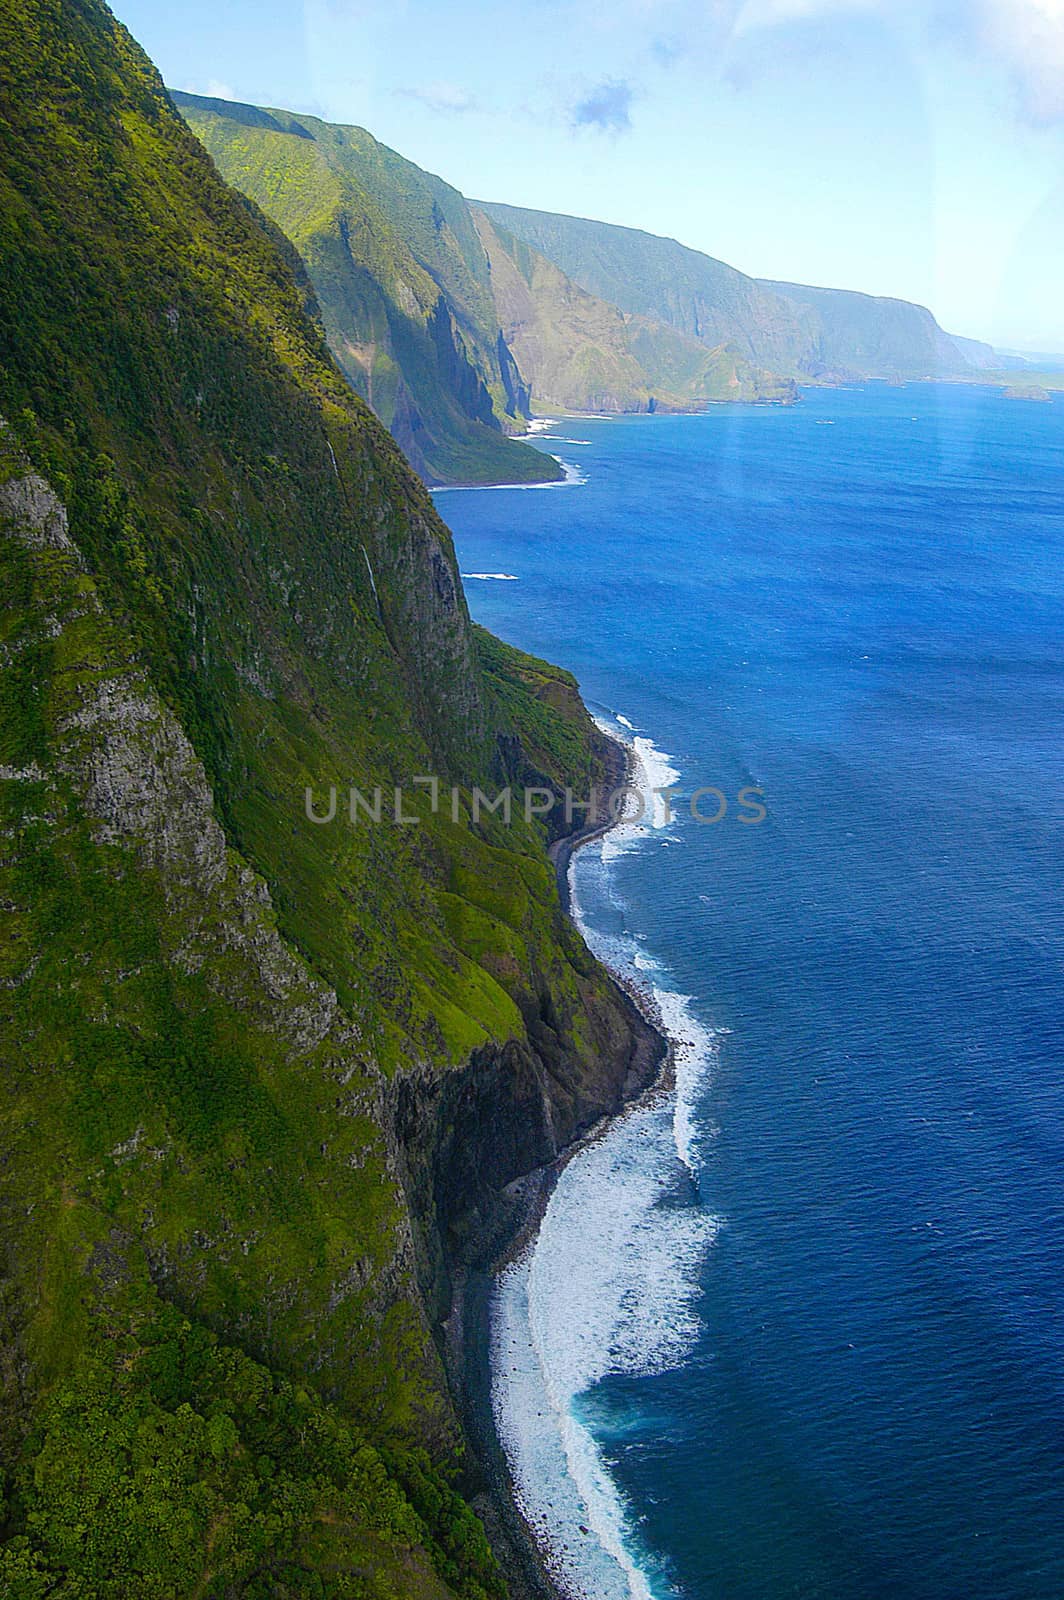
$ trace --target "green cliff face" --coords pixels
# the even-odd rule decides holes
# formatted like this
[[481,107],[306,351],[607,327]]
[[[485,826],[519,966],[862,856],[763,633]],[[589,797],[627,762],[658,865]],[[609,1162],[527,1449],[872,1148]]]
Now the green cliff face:
[[659,321],[627,313],[583,290],[542,254],[496,225],[483,211],[472,210],[490,265],[494,297],[502,329],[538,404],[549,407],[610,412],[689,409],[713,402],[736,400],[788,400],[793,398],[793,386],[777,380],[724,345],[713,349]]
[[909,303],[840,290],[813,289],[787,283],[755,280],[717,260],[673,241],[624,227],[501,204],[476,203],[494,223],[547,257],[581,288],[633,315],[654,319],[712,348],[724,345],[756,366],[791,379],[892,378],[961,375],[972,370],[964,354],[924,308]]
[[501,229],[451,187],[385,148],[362,129],[329,125],[312,118],[179,94],[173,97],[225,177],[263,208],[299,250],[316,293],[333,353],[359,392],[367,398],[429,481],[519,480],[558,471],[552,461],[494,436],[478,467],[459,452],[452,423],[448,455],[430,455],[424,429],[453,411],[456,396],[477,427],[527,418],[531,405],[611,412],[680,409],[726,400],[789,400],[794,389],[723,338],[712,348],[658,316],[635,315],[571,280],[555,263]]
[[976,370],[962,347],[941,329],[930,311],[911,302],[841,290],[815,288],[786,283],[767,283],[763,286],[777,292],[802,312],[812,312],[816,320],[809,347],[802,352],[801,360],[810,373],[895,379],[974,374]]
[[793,374],[804,339],[803,314],[788,302],[727,265],[670,240],[661,239],[637,230],[506,205],[476,202],[494,222],[553,261],[581,288],[614,304],[627,313],[664,323],[686,337],[713,348],[729,344],[745,359],[782,373]]
[[[486,1596],[501,1586],[481,1531],[447,1477],[461,1442],[435,1334],[449,1303],[448,1275],[500,1188],[574,1136],[653,1071],[653,1043],[561,914],[541,826],[421,805],[417,825],[388,822],[392,786],[431,772],[462,790],[549,778],[584,790],[607,759],[567,677],[471,629],[447,530],[392,440],[334,367],[292,254],[258,211],[224,185],[140,50],[97,0],[11,0],[0,19],[0,819],[0,1072],[2,1079],[0,1362],[4,1378],[1,1592],[22,1596]],[[345,819],[349,784],[386,793],[380,826]],[[334,784],[341,798],[333,823],[307,818],[307,789],[320,813]]]
[[333,356],[354,387],[370,403],[427,483],[551,481],[561,474],[550,458],[506,436],[526,421],[528,396],[515,375],[513,359],[500,340],[478,242],[460,195],[377,143],[361,129],[332,126],[317,119],[174,92],[173,98],[226,180],[254,201],[284,232],[305,261]]

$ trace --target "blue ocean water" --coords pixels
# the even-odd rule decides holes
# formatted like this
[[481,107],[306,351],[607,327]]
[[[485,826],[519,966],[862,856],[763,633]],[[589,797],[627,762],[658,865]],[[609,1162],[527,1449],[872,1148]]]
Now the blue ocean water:
[[[1057,1600],[1064,1592],[1064,1110],[1061,1025],[1064,652],[1064,398],[1037,405],[958,385],[809,392],[795,409],[721,408],[701,417],[562,420],[546,440],[587,482],[551,491],[452,492],[440,497],[465,572],[514,575],[466,583],[473,614],[505,638],[573,669],[592,708],[641,743],[651,771],[675,770],[681,797],[674,822],[578,857],[575,892],[589,938],[657,991],[685,1048],[682,1129],[672,1104],[642,1111],[568,1168],[537,1248],[497,1304],[498,1411],[528,1513],[545,1531],[564,1582],[595,1600],[674,1593],[700,1600]],[[730,799],[717,825],[696,825],[681,798],[705,784]],[[742,824],[733,798],[744,785],[763,790],[767,820]]]

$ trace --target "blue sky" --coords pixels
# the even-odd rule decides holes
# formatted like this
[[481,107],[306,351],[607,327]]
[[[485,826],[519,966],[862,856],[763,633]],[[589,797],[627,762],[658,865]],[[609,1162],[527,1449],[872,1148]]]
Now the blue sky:
[[472,196],[601,218],[676,237],[751,273],[898,295],[930,304],[948,329],[1011,346],[1064,351],[1064,0],[530,0],[519,6],[466,0],[187,0],[179,9],[153,0],[118,0],[114,8],[175,87],[314,113],[358,125]]

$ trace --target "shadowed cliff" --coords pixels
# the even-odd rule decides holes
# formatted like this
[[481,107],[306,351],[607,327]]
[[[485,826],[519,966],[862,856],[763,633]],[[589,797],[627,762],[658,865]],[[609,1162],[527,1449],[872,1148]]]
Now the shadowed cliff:
[[378,143],[362,129],[330,125],[315,118],[174,92],[173,98],[225,178],[263,208],[299,250],[315,290],[332,354],[346,377],[375,410],[427,483],[550,481],[561,476],[555,461],[506,435],[523,429],[529,414],[529,394],[501,332],[488,289],[480,245],[460,194]]

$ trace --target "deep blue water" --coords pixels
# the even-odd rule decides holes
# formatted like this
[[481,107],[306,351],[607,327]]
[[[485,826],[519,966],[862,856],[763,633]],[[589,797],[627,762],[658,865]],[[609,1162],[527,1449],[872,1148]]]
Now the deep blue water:
[[[697,1201],[675,1182],[659,1206],[700,1206],[716,1220],[684,1302],[694,1327],[675,1360],[604,1362],[575,1404],[627,1506],[626,1545],[652,1592],[710,1600],[1059,1600],[1064,1594],[1064,1091],[1061,1019],[1064,652],[1064,401],[1023,404],[971,387],[811,391],[794,410],[720,408],[703,417],[562,421],[548,446],[586,472],[585,485],[545,492],[452,492],[440,497],[465,572],[514,573],[518,582],[468,581],[473,615],[514,643],[571,667],[593,707],[622,715],[669,757],[685,795],[701,784],[764,790],[767,822],[699,827],[681,809],[675,825],[577,876],[589,926],[632,947],[719,1040],[695,1098]],[[662,1288],[652,1274],[639,1315]]]

